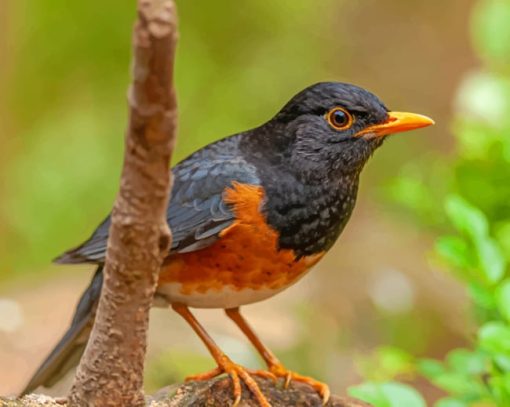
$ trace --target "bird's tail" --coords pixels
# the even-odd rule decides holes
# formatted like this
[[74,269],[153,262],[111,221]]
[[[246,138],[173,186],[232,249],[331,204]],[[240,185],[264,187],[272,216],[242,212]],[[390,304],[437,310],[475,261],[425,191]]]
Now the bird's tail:
[[40,386],[50,387],[63,377],[71,368],[77,365],[85,349],[92,327],[103,281],[103,266],[99,266],[94,275],[88,287],[81,297],[77,307],[70,327],[56,346],[44,361],[32,377],[20,395],[28,394]]

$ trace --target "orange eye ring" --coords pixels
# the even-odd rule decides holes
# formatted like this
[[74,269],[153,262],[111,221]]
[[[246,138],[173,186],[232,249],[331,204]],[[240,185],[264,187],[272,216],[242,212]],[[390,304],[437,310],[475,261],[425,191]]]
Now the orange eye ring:
[[353,117],[346,109],[339,107],[334,107],[330,111],[326,113],[326,119],[332,128],[338,131],[345,130],[351,127],[354,121]]

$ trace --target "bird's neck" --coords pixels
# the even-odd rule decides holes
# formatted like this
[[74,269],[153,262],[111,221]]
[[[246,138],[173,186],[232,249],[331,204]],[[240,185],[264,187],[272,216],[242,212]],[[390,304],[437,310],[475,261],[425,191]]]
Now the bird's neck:
[[258,174],[266,194],[263,211],[269,224],[279,233],[279,245],[281,249],[292,249],[299,256],[307,256],[328,250],[334,243],[344,228],[350,217],[355,204],[357,194],[360,168],[353,168],[349,172],[345,166],[332,160],[315,161],[296,158],[288,147],[288,140],[272,127],[265,125],[257,129],[257,137],[243,137],[241,149],[246,160],[256,165]]

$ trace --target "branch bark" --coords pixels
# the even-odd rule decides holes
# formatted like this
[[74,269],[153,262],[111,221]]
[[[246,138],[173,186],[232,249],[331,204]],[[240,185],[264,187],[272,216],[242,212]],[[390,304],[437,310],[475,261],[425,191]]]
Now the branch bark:
[[[233,404],[232,383],[228,377],[201,382],[189,382],[182,385],[171,386],[161,390],[150,399],[149,407],[186,407],[229,406]],[[372,407],[368,404],[352,398],[332,395],[328,403],[324,406],[321,398],[313,388],[305,384],[294,382],[289,388],[283,389],[281,385],[276,385],[271,381],[254,376],[261,390],[267,398],[272,407]],[[259,407],[258,403],[251,392],[244,388],[240,407]]]
[[[201,382],[191,382],[181,385],[175,385],[162,389],[152,397],[147,398],[146,403],[147,407],[186,407],[229,406],[233,403],[231,382],[229,378],[219,378]],[[273,407],[323,407],[322,401],[314,389],[304,384],[292,383],[288,389],[284,389],[267,380],[254,377],[263,392]],[[4,402],[7,407],[63,407],[67,404],[62,400],[52,399],[46,396],[34,395],[27,395],[23,399],[8,401],[0,397],[0,406]],[[352,398],[339,396],[332,396],[325,407],[372,407],[368,404]],[[243,389],[243,397],[239,407],[259,407],[252,394],[247,389]]]
[[169,163],[175,139],[177,122],[176,98],[173,86],[173,66],[177,37],[177,21],[174,0],[138,0],[138,18],[133,31],[133,80],[128,97],[130,109],[129,126],[127,130],[124,161],[119,192],[114,206],[104,273],[105,277],[94,326],[89,342],[76,374],[68,400],[71,406],[143,406],[145,402],[142,386],[149,312],[156,287],[160,267],[171,242],[171,236],[166,220],[166,211],[171,183],[169,172]]

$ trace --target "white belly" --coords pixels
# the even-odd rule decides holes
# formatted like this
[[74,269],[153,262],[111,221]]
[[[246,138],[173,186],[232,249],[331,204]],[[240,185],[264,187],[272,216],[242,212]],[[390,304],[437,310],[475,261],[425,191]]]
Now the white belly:
[[284,290],[287,286],[282,287],[278,289],[264,288],[255,290],[248,288],[240,290],[226,286],[220,290],[210,290],[203,293],[195,291],[191,293],[183,293],[181,285],[177,283],[166,283],[159,286],[154,301],[154,305],[160,307],[166,307],[170,303],[181,303],[187,306],[195,308],[233,308],[252,303],[264,300]]

